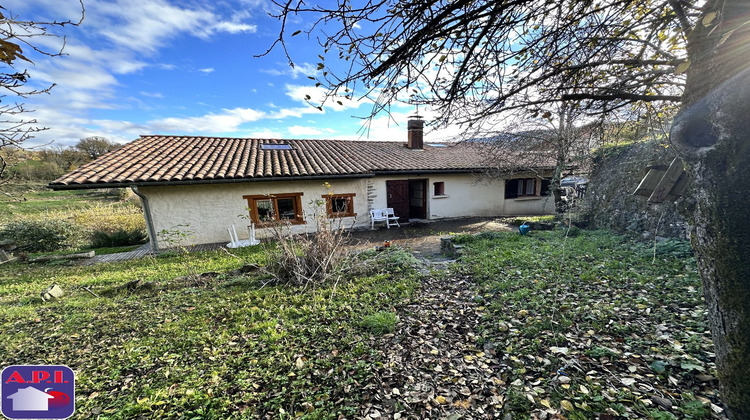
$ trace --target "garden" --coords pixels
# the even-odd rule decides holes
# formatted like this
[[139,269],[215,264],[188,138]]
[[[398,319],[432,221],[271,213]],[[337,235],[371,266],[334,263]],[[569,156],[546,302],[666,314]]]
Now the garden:
[[[0,265],[0,364],[63,364],[76,372],[76,416],[107,418],[163,417],[198,418],[482,418],[509,415],[513,418],[609,418],[694,419],[725,418],[718,397],[713,354],[699,277],[687,241],[672,240],[647,244],[608,232],[558,227],[550,231],[451,233],[462,251],[456,260],[438,254],[419,259],[399,244],[377,251],[344,252],[323,278],[311,282],[288,276],[290,264],[299,264],[312,250],[289,259],[288,252],[300,252],[284,244],[190,253],[175,251],[134,260],[85,266],[68,261],[33,262],[20,259]],[[121,200],[98,196],[95,205],[27,212],[29,220],[88,220],[89,233],[107,224],[93,214],[135,221],[137,212]],[[39,293],[55,283],[65,294],[45,303]],[[92,244],[89,237],[67,248],[77,251]]]

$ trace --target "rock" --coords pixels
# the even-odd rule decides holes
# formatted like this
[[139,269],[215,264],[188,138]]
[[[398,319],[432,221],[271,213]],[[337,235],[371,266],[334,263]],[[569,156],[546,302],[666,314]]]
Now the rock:
[[672,405],[673,405],[671,401],[669,399],[663,398],[656,396],[651,396],[651,401],[655,404],[665,409],[671,409]]
[[53,284],[41,292],[41,297],[43,301],[54,300],[52,299],[57,299],[63,296],[64,294],[63,290],[57,285]]

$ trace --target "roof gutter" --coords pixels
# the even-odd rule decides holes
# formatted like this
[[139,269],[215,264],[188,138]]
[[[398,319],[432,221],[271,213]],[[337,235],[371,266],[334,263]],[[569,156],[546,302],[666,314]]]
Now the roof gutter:
[[156,252],[159,251],[158,243],[157,238],[150,207],[149,202],[147,197],[139,191],[137,186],[131,184],[130,188],[141,200],[143,204],[144,217],[145,219],[147,230],[149,236],[149,240],[152,251]]
[[488,171],[486,168],[477,168],[475,169],[444,169],[402,170],[394,170],[378,171],[374,171],[374,175],[392,175],[415,174],[430,174],[461,173],[480,173]]
[[210,184],[238,183],[257,182],[293,181],[306,180],[322,180],[339,179],[362,178],[370,178],[375,175],[371,173],[365,174],[322,175],[308,176],[278,177],[248,178],[237,178],[198,180],[172,181],[157,181],[102,183],[68,184],[48,184],[47,187],[53,190],[99,189],[100,188],[125,188],[137,186],[143,187],[156,186],[195,185]]

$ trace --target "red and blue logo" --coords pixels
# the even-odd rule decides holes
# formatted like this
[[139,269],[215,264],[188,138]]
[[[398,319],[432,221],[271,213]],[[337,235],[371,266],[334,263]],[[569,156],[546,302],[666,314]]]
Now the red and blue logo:
[[10,419],[64,419],[72,416],[75,410],[75,374],[69,367],[60,365],[17,365],[5,368],[0,376],[1,380],[0,386],[1,410],[3,415]]

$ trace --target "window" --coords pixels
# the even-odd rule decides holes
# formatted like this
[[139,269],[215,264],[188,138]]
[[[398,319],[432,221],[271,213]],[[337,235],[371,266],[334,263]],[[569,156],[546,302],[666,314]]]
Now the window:
[[292,150],[292,146],[288,144],[284,143],[264,143],[262,144],[261,145],[261,150]]
[[505,198],[534,197],[545,196],[549,195],[549,187],[550,183],[548,179],[530,178],[525,178],[521,179],[514,179],[506,180],[505,187]]
[[301,224],[305,223],[302,212],[301,199],[302,193],[286,193],[284,194],[242,196],[247,200],[251,219],[255,224],[262,225],[281,221],[295,224]]
[[445,194],[445,187],[444,182],[434,182],[433,185],[433,196],[444,196]]
[[337,217],[352,217],[357,215],[354,211],[353,198],[356,194],[330,194],[321,196],[326,200],[326,209],[328,217],[334,218]]

